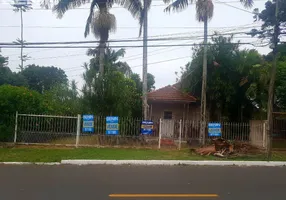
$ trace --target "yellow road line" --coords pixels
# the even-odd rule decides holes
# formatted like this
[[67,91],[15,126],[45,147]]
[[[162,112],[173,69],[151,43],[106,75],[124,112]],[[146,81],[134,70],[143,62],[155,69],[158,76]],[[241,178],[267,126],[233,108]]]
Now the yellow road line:
[[178,198],[187,197],[192,198],[194,197],[199,198],[197,197],[204,198],[214,198],[219,196],[216,194],[110,194],[109,197],[114,198],[148,198],[168,198],[166,197],[171,198],[169,197]]

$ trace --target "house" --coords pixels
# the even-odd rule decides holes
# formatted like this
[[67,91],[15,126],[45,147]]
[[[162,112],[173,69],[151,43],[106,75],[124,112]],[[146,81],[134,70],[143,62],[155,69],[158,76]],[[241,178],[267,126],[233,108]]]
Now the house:
[[152,119],[156,120],[162,118],[160,119],[187,120],[200,120],[199,116],[200,112],[200,107],[198,102],[197,104],[197,99],[193,96],[184,92],[180,91],[176,85],[169,85],[162,88],[153,91],[148,93],[148,97],[149,113]]
[[174,134],[174,130],[178,130],[175,127],[179,120],[186,121],[186,120],[199,121],[200,119],[200,105],[195,97],[189,94],[183,92],[179,89],[178,84],[174,85],[169,85],[159,89],[149,92],[148,95],[149,114],[152,120],[155,121],[162,119],[162,133],[166,136],[172,137]]

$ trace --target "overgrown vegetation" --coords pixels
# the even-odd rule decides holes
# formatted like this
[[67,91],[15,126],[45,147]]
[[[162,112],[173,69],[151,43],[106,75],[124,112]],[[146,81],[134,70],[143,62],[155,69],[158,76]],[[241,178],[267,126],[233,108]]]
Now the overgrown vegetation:
[[[92,57],[89,62],[84,63],[85,72],[83,73],[84,81],[84,85],[82,89],[78,89],[75,81],[69,82],[65,73],[62,69],[51,66],[45,66],[29,65],[19,72],[12,72],[9,67],[8,59],[0,54],[0,109],[1,113],[0,118],[0,141],[7,141],[13,131],[13,122],[8,127],[6,118],[15,115],[16,111],[20,113],[48,114],[65,115],[75,115],[85,113],[93,113],[100,116],[114,115],[124,117],[132,117],[141,118],[141,101],[142,83],[138,74],[134,74],[129,66],[126,62],[121,62],[120,58],[124,56],[126,50],[122,49],[117,51],[107,48],[105,56],[104,74],[102,78],[99,78],[99,53],[98,49],[89,49],[87,54]],[[155,78],[152,74],[148,74],[148,88],[150,92],[154,88]]]
[[[232,37],[225,37],[218,35],[212,37],[211,43],[216,45],[209,45],[208,52],[208,69],[207,92],[207,103],[212,121],[223,119],[233,121],[247,121],[254,118],[259,119],[265,119],[267,102],[267,95],[271,62],[266,59],[271,55],[263,56],[253,49],[242,49],[240,44],[235,44]],[[193,58],[182,70],[180,79],[182,88],[186,91],[200,98],[201,90],[201,82],[202,64],[203,48],[199,46],[193,47]],[[281,55],[278,64],[278,74],[276,83],[275,100],[275,109],[281,111],[285,110],[286,104],[285,100],[286,98],[285,76],[286,68],[285,55]],[[286,45],[279,45],[280,49],[286,49]]]

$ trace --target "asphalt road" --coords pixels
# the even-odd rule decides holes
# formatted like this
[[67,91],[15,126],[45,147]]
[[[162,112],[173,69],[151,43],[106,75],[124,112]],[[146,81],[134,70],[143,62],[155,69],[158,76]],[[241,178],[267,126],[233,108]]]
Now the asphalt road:
[[[236,200],[286,200],[286,168],[262,167],[213,167],[175,166],[171,167],[155,166],[110,166],[106,165],[88,166],[44,166],[28,165],[24,166],[8,165],[0,165],[0,199],[4,200],[105,200],[138,199],[142,200],[167,199],[173,200],[178,199],[213,199]],[[108,197],[112,195],[121,194],[215,194],[219,197],[201,198],[190,197],[178,198],[171,197],[159,198],[150,197],[146,198],[124,198]]]

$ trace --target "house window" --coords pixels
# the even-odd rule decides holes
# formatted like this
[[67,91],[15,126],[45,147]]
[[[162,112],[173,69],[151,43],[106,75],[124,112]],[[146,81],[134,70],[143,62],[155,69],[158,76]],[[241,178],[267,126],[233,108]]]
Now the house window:
[[172,119],[172,111],[164,111],[164,119]]

